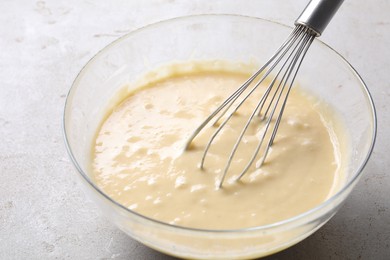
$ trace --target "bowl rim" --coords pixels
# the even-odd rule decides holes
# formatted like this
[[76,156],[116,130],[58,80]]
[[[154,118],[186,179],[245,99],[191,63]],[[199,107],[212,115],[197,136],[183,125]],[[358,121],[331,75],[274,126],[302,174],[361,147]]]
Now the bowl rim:
[[360,83],[362,91],[365,95],[369,103],[371,109],[372,123],[372,134],[370,146],[364,159],[361,163],[354,175],[339,191],[320,204],[309,210],[295,216],[276,222],[269,224],[251,227],[234,229],[214,229],[196,228],[174,225],[143,215],[126,207],[114,200],[95,184],[89,176],[82,169],[74,155],[68,139],[68,134],[66,128],[66,119],[67,109],[71,102],[71,97],[79,79],[93,61],[116,44],[135,34],[162,24],[170,23],[191,18],[214,17],[228,17],[250,19],[257,20],[287,28],[293,29],[293,27],[271,20],[258,17],[237,14],[217,13],[215,14],[200,14],[181,16],[159,21],[145,25],[130,32],[118,38],[101,49],[89,59],[87,63],[80,70],[74,80],[67,94],[62,117],[62,132],[66,149],[69,156],[73,164],[81,176],[93,189],[110,202],[121,209],[142,219],[171,229],[179,229],[184,231],[206,233],[238,233],[258,231],[264,231],[271,228],[280,227],[295,222],[308,216],[326,207],[338,198],[352,186],[361,175],[373,151],[377,134],[377,115],[372,96],[367,86],[359,74],[349,62],[339,53],[331,47],[317,38],[315,38],[315,41],[332,51],[351,71]]

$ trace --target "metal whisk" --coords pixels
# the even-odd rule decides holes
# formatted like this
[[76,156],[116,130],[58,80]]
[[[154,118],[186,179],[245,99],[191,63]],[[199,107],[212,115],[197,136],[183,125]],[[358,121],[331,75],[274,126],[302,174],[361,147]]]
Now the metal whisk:
[[[184,149],[188,149],[195,138],[210,121],[214,119],[214,125],[221,120],[218,127],[213,134],[206,146],[201,160],[200,167],[203,168],[207,154],[213,142],[216,137],[237,111],[255,90],[264,82],[270,82],[255,108],[249,117],[231,151],[226,164],[219,185],[220,189],[221,188],[233,159],[242,140],[249,126],[256,116],[264,121],[264,131],[260,136],[259,141],[252,156],[243,170],[238,176],[237,180],[241,179],[248,171],[256,159],[262,147],[264,148],[264,152],[260,158],[259,163],[255,163],[257,168],[261,167],[265,160],[276,135],[290,91],[303,60],[314,38],[320,36],[344,0],[312,0],[306,7],[302,13],[295,22],[295,28],[287,39],[270,59],[230,96],[212,113],[205,120],[194,132],[188,140]],[[270,137],[265,138],[270,130]],[[272,128],[271,121],[274,121]],[[253,87],[248,89],[249,85]]]

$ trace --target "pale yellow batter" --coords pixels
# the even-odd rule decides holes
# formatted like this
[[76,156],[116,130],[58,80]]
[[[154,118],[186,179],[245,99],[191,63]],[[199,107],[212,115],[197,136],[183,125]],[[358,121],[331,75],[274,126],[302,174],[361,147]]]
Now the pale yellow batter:
[[[252,108],[245,107],[233,117],[232,123],[226,127],[216,140],[206,159],[204,171],[198,168],[204,146],[214,128],[205,131],[195,140],[193,149],[183,152],[183,146],[192,132],[219,103],[245,81],[248,75],[209,71],[205,71],[167,77],[148,85],[133,93],[117,106],[104,122],[99,130],[93,148],[93,157],[92,166],[95,180],[99,187],[112,198],[130,209],[152,218],[177,225],[196,228],[219,229],[232,229],[250,227],[273,223],[297,215],[314,207],[328,198],[342,180],[342,176],[339,140],[334,132],[330,123],[329,114],[321,112],[321,106],[317,100],[295,89],[291,95],[277,137],[264,165],[259,170],[254,167],[238,182],[233,181],[249,160],[258,141],[260,123],[253,124],[234,160],[222,189],[217,188],[228,154]],[[259,97],[262,91],[258,91],[255,96]],[[249,100],[248,105],[253,104],[254,100]]]

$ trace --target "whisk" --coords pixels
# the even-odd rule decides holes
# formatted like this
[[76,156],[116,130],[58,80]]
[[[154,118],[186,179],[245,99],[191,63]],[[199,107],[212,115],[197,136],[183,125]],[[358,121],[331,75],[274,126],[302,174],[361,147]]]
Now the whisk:
[[[251,158],[236,179],[238,181],[247,173],[249,169],[258,157],[261,158],[256,163],[256,167],[260,168],[263,164],[273,143],[292,87],[297,74],[307,52],[314,39],[320,35],[328,24],[344,0],[312,0],[307,6],[295,22],[295,28],[281,46],[268,61],[231,95],[213,112],[203,121],[186,142],[185,149],[189,149],[190,145],[199,133],[214,119],[213,126],[218,123],[218,127],[212,135],[205,147],[199,168],[203,169],[207,154],[213,142],[217,136],[237,111],[260,85],[264,82],[270,82],[264,92],[240,133],[231,151],[221,177],[219,184],[219,188],[221,188],[234,157],[241,142],[249,126],[255,117],[259,117],[264,123],[263,133],[261,134],[257,145]],[[264,153],[259,157],[259,152],[263,146]],[[272,126],[271,121],[275,121]],[[248,89],[249,85],[253,87]]]

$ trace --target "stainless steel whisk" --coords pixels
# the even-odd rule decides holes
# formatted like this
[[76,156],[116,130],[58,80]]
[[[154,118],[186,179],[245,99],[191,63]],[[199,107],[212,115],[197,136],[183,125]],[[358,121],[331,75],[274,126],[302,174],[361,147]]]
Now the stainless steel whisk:
[[[259,141],[251,158],[236,180],[241,179],[247,172],[258,156],[260,150],[264,143],[268,131],[272,131],[264,147],[264,152],[256,166],[258,168],[262,166],[274,141],[286,104],[290,91],[303,60],[314,38],[320,36],[344,0],[312,0],[307,6],[295,22],[295,28],[287,39],[269,60],[229,97],[212,113],[204,121],[194,132],[190,137],[185,145],[185,149],[188,149],[195,138],[209,122],[215,118],[213,126],[224,117],[223,121],[219,125],[211,137],[205,148],[201,161],[200,166],[203,170],[206,156],[215,138],[252,93],[264,82],[268,81],[270,82],[263,95],[248,119],[236,141],[227,160],[224,171],[219,184],[219,188],[221,188],[233,159],[242,140],[250,124],[257,115],[261,120],[265,120],[264,131],[260,136]],[[238,99],[257,78],[260,78],[254,85],[239,101]],[[275,122],[272,129],[270,129],[271,122],[274,118]],[[224,116],[229,111],[225,118]]]

